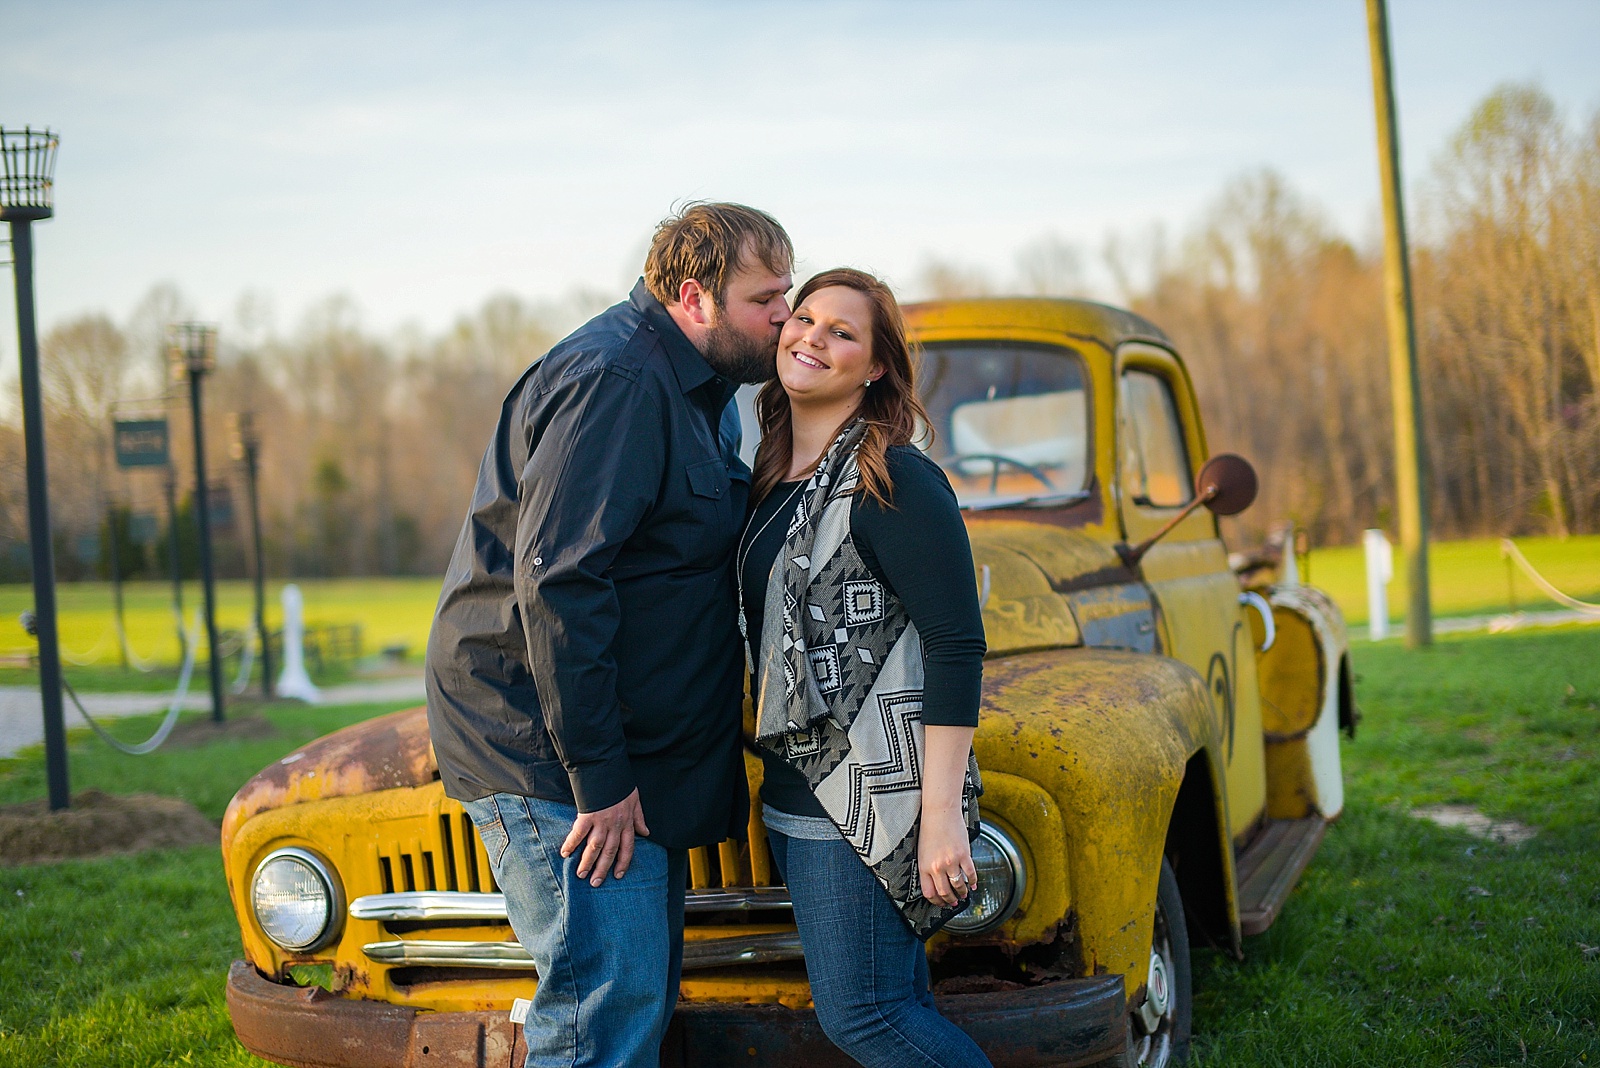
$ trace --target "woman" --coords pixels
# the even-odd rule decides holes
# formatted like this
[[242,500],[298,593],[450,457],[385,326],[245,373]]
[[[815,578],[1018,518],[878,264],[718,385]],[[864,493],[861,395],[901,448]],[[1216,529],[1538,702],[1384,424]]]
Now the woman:
[[780,337],[776,377],[756,399],[763,440],[756,457],[751,498],[756,501],[736,558],[765,775],[761,795],[775,858],[790,890],[819,1020],[832,1041],[866,1066],[985,1066],[990,1063],[970,1038],[933,1008],[922,941],[963,907],[976,878],[968,839],[976,823],[977,768],[971,756],[985,648],[970,549],[956,501],[943,472],[910,443],[927,420],[915,393],[911,356],[898,306],[887,285],[862,272],[837,268],[808,280]]

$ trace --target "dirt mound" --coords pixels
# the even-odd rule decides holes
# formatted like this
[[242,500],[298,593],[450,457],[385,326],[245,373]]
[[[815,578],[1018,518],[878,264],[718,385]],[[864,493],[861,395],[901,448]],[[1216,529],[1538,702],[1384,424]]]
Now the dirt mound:
[[153,849],[219,843],[219,829],[187,801],[147,794],[111,795],[92,789],[78,793],[67,811],[51,812],[45,799],[0,807],[0,865],[15,865],[138,852]]

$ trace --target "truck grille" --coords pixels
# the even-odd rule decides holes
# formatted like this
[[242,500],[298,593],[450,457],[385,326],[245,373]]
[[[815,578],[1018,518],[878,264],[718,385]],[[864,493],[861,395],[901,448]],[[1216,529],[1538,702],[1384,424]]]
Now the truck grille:
[[[380,841],[377,852],[378,882],[385,894],[420,891],[459,891],[493,893],[499,890],[474,824],[458,803],[443,798],[434,835]],[[749,843],[727,840],[714,847],[701,847],[689,851],[689,887],[694,890],[734,887],[764,887],[778,884],[763,826],[752,815]]]
[[[502,896],[474,824],[458,803],[440,795],[436,817],[399,821],[400,833],[379,833],[373,847],[379,893],[356,898],[348,907],[351,919],[376,923],[387,938],[361,946],[367,961],[394,969],[391,981],[403,981],[403,975],[445,979],[455,970],[529,971],[533,964],[519,944],[511,939]],[[799,959],[802,952],[788,912],[791,906],[787,890],[777,880],[764,829],[753,809],[748,844],[732,840],[690,851],[685,911],[686,939],[684,966],[686,970]],[[473,939],[462,940],[470,928]]]
[[437,835],[423,839],[391,840],[380,842],[377,859],[379,884],[385,893],[442,890],[446,891],[497,892],[499,888],[495,881],[480,840],[470,817],[457,805],[445,804],[436,820]]

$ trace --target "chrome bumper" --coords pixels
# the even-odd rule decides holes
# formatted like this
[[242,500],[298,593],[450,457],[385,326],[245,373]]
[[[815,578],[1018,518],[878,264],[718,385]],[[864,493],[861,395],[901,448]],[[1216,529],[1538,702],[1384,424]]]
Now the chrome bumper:
[[[385,923],[461,921],[499,924],[507,921],[504,894],[448,891],[413,891],[364,896],[353,901],[349,909],[351,918]],[[467,967],[513,971],[533,971],[533,961],[517,941],[470,941],[427,939],[395,939],[364,944],[363,953],[369,960],[391,966]],[[801,959],[803,955],[797,933],[791,931],[730,937],[686,940],[683,952],[683,969],[690,970]],[[685,912],[748,911],[791,908],[787,889],[758,887],[691,890],[686,895]]]

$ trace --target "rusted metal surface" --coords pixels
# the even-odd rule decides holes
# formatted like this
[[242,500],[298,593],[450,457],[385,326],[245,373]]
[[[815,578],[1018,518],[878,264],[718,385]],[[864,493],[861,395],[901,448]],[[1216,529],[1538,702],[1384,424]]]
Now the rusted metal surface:
[[[497,1068],[521,1064],[525,1051],[520,1032],[503,1012],[421,1012],[370,1001],[346,1000],[319,990],[281,986],[263,979],[247,962],[237,961],[230,971],[227,993],[229,1012],[241,1041],[253,1054],[298,1068]],[[976,1040],[997,1068],[1090,1065],[1120,1051],[1126,1040],[1126,1008],[1120,976],[1103,976],[1012,991],[937,997],[939,1010]],[[853,1065],[824,1035],[813,1012],[768,1005],[679,1005],[662,1048],[662,1068],[718,1068],[729,1065],[799,1065],[816,1068]]]
[[277,985],[263,978],[246,961],[235,961],[230,970],[226,993],[229,1013],[240,1042],[253,1054],[298,1068],[319,1068],[332,1064],[347,1068],[392,1068],[406,1063],[410,1033],[416,1010],[374,1002],[347,1000],[316,987],[304,988]]
[[229,857],[232,837],[248,818],[266,809],[393,788],[422,785],[436,778],[436,765],[430,741],[425,708],[415,708],[364,721],[318,739],[265,768],[246,783],[231,801],[223,817],[221,838],[224,858]]
[[[970,1035],[997,1068],[1091,1065],[1119,1051],[1126,1040],[1127,1019],[1120,977],[1112,976],[1062,982],[1018,991],[936,997],[940,1012]],[[663,1047],[662,1068],[710,1068],[728,1065],[803,1065],[807,1068],[849,1068],[855,1064],[825,1036],[813,1011],[797,1011],[775,1006],[696,1005],[679,1007]]]
[[[1014,656],[987,663],[980,725],[974,742],[984,771],[1014,775],[1038,784],[1059,807],[1083,964],[1091,972],[1126,976],[1130,998],[1143,983],[1151,943],[1156,885],[1169,818],[1190,756],[1203,749],[1213,761],[1219,751],[1220,729],[1202,678],[1189,666],[1165,657],[1111,650],[1077,649]],[[1222,782],[1223,768],[1213,765],[1215,779]]]

